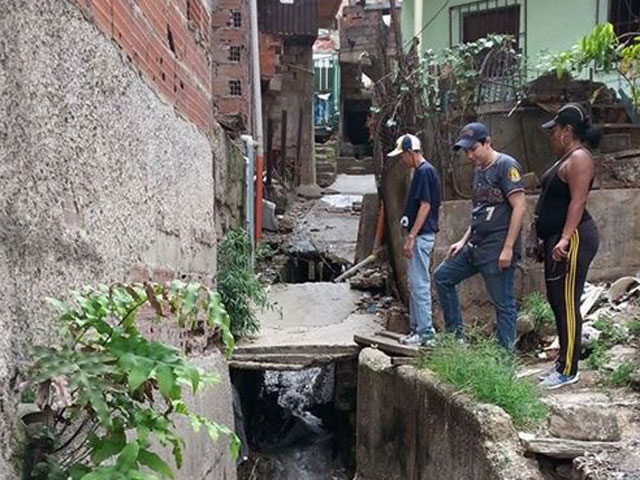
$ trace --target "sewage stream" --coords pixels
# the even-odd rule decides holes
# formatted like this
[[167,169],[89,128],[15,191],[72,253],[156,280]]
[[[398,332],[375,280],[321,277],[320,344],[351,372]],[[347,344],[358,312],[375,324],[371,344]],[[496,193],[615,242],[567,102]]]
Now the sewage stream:
[[232,381],[240,397],[244,429],[248,450],[244,454],[249,458],[239,466],[238,479],[243,480],[352,480],[355,467],[355,362],[343,363],[297,371],[232,371]]

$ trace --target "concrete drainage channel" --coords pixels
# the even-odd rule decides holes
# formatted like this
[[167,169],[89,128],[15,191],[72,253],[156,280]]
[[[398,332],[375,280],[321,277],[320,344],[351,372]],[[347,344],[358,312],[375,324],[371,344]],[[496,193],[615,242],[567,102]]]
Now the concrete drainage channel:
[[456,479],[535,480],[569,478],[560,473],[570,468],[568,461],[551,460],[547,457],[527,458],[509,417],[498,407],[478,403],[442,384],[429,373],[410,366],[392,366],[390,358],[378,350],[367,348],[356,358],[343,359],[315,367],[296,370],[263,370],[231,369],[231,378],[235,392],[234,406],[237,410],[236,426],[245,446],[242,456],[246,458],[238,468],[238,480],[397,480],[416,479],[445,480]]
[[329,282],[331,282],[345,270],[347,264],[345,262],[317,252],[301,255],[290,255],[278,274],[278,282],[283,283]]
[[231,378],[242,412],[236,423],[240,425],[248,448],[242,455],[248,458],[238,467],[238,480],[350,480],[354,478],[355,470],[356,358],[348,360],[335,362],[322,366],[293,371],[231,369]]

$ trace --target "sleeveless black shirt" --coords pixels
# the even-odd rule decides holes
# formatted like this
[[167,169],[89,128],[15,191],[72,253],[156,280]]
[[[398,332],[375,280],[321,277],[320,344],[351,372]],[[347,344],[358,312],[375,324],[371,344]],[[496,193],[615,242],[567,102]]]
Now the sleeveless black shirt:
[[[535,224],[538,237],[544,240],[561,233],[564,227],[568,211],[569,204],[571,200],[569,185],[560,178],[558,174],[560,168],[570,156],[570,154],[561,159],[545,172],[541,179],[542,190],[539,196],[535,211],[536,219]],[[580,223],[582,223],[592,218],[585,207]],[[593,177],[590,186],[590,190],[593,183]]]

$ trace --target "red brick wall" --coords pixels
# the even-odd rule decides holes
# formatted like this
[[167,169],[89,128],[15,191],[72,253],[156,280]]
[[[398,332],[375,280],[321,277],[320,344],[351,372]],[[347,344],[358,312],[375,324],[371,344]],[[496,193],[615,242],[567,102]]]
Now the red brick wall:
[[150,85],[167,101],[174,106],[178,114],[192,122],[205,132],[209,132],[213,119],[212,101],[211,46],[211,17],[205,7],[206,0],[74,0],[100,30],[117,44]]
[[281,59],[283,52],[283,38],[279,35],[261,32],[260,33],[260,70],[262,80],[268,80],[280,73]]
[[[220,0],[212,16],[212,27],[211,44],[213,75],[212,91],[214,104],[217,110],[217,114],[225,124],[230,125],[242,130],[249,128],[249,123],[251,107],[250,54],[250,18],[248,0]],[[229,84],[230,80],[240,81],[241,95],[236,96],[231,95]],[[239,47],[240,53],[240,61],[229,60],[230,47]],[[234,26],[232,12],[239,12],[241,21],[241,26]]]

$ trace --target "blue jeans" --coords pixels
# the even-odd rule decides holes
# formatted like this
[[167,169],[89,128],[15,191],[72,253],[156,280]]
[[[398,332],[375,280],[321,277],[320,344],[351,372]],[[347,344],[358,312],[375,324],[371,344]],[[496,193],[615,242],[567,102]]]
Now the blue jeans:
[[414,245],[412,258],[408,260],[408,285],[410,296],[410,323],[411,331],[419,335],[424,338],[433,338],[435,334],[432,322],[431,293],[429,268],[431,252],[433,248],[435,236],[431,233],[417,236]]
[[479,273],[483,276],[488,293],[496,311],[497,329],[497,335],[500,345],[509,350],[513,350],[516,336],[516,319],[517,313],[515,300],[513,294],[514,272],[516,267],[500,270],[497,261],[479,265],[473,264],[471,251],[473,247],[467,245],[454,257],[443,261],[434,273],[434,280],[442,308],[447,332],[455,333],[458,338],[464,338],[464,326],[460,308],[457,290],[457,285],[465,279]]

